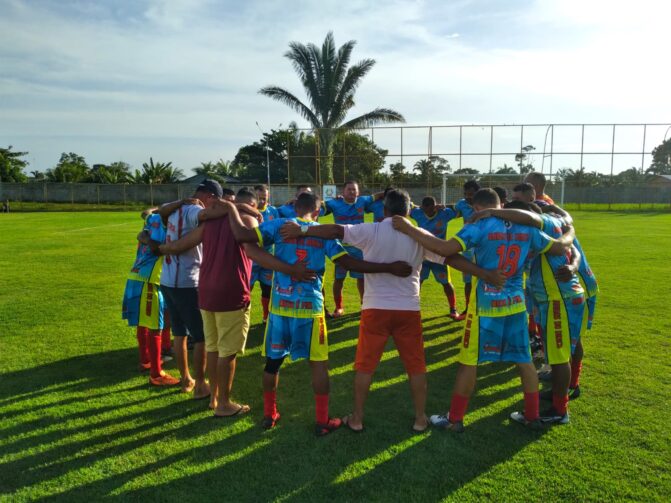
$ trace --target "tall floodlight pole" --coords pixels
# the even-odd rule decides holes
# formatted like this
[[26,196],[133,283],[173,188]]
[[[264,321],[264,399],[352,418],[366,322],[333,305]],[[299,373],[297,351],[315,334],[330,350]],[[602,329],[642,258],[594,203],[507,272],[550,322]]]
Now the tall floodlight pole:
[[[267,181],[268,189],[270,192],[270,176],[269,155],[270,147],[266,144],[265,148],[266,152],[266,159],[267,177]],[[263,130],[260,126],[258,122],[258,121],[254,122],[256,123],[257,127],[262,134],[263,135],[265,134]]]

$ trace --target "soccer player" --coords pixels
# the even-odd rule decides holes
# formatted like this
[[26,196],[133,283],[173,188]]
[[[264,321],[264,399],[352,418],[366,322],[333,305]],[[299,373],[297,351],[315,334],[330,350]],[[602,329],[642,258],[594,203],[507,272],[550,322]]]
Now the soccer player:
[[[204,223],[181,239],[160,247],[163,253],[179,254],[202,243],[203,257],[199,272],[198,298],[203,322],[207,356],[207,371],[211,389],[210,407],[214,409],[214,417],[230,417],[249,412],[250,406],[236,403],[230,400],[236,367],[237,353],[244,353],[249,326],[251,259],[262,266],[283,271],[296,277],[313,278],[313,273],[306,274],[300,263],[292,266],[280,261],[254,244],[238,245],[231,230],[229,219],[224,217],[229,207],[218,203],[200,212],[199,217]],[[243,221],[249,227],[257,226],[256,194],[245,188],[238,190],[236,201],[239,206]]]
[[[122,318],[128,321],[128,325],[136,327],[142,367],[146,368],[145,358],[148,351],[149,357],[150,376],[149,383],[155,386],[166,386],[177,385],[180,381],[164,372],[161,367],[161,353],[162,337],[161,332],[164,327],[164,300],[159,288],[161,271],[163,259],[154,255],[148,245],[138,241],[136,258],[128,277],[122,305]],[[161,242],[165,241],[165,230],[159,214],[148,214],[142,232],[148,234],[154,241]]]
[[[294,205],[296,200],[300,194],[305,193],[312,193],[311,187],[307,185],[298,185],[294,200],[291,201],[281,206],[276,208],[278,213],[281,218],[296,218],[296,213]],[[320,213],[320,215],[324,215],[323,210]]]
[[[457,212],[457,217],[462,217],[465,224],[470,218],[474,211],[472,205],[472,199],[474,195],[480,188],[479,184],[474,180],[468,180],[463,186],[463,193],[464,197],[456,203],[455,208]],[[466,305],[465,309],[457,319],[460,321],[465,319],[469,304],[472,287],[472,275],[463,272],[462,277],[464,284],[465,303]],[[471,250],[465,250],[462,254],[467,260],[473,260],[473,256]]]
[[[476,383],[477,365],[489,361],[501,361],[515,363],[520,372],[524,394],[524,413],[513,412],[510,418],[532,428],[542,428],[539,411],[538,378],[531,357],[527,336],[522,271],[527,258],[534,253],[563,254],[570,248],[573,238],[572,230],[557,240],[551,238],[537,228],[514,224],[497,218],[489,217],[464,227],[455,237],[445,241],[426,234],[403,218],[394,217],[394,227],[407,234],[428,249],[443,256],[449,257],[467,249],[474,249],[476,263],[485,269],[496,268],[501,269],[508,279],[502,289],[481,281],[476,281],[474,303],[469,305],[465,328],[460,344],[459,363],[452,401],[448,414],[431,416],[430,421],[437,426],[459,432],[463,430],[463,418]],[[473,196],[472,203],[476,211],[500,207],[498,196],[492,189],[481,189]]]
[[500,186],[496,186],[492,188],[497,194],[499,197],[501,206],[504,206],[508,201],[508,192],[506,188]]
[[[456,217],[457,213],[454,209],[448,207],[440,209],[436,206],[436,202],[433,197],[427,196],[422,201],[421,207],[415,207],[410,212],[410,217],[416,221],[419,227],[426,230],[439,239],[446,240],[447,228],[450,220]],[[450,280],[450,271],[448,267],[442,263],[438,263],[429,261],[425,261],[422,266],[420,277],[420,281],[424,282],[432,272],[436,281],[443,286],[444,292],[448,300],[449,308],[449,317],[453,319],[458,319],[459,315],[456,309],[456,299],[455,290]]]
[[[263,312],[263,323],[266,323],[268,317],[272,280],[272,270],[263,268],[255,262],[252,267],[251,288],[258,280],[261,290],[261,300]],[[271,221],[279,217],[279,211],[273,206],[269,204],[269,188],[265,185],[258,185],[254,187],[256,193],[257,206],[263,218],[263,221]],[[265,251],[272,252],[272,246],[268,246]]]
[[[343,419],[350,429],[358,432],[363,430],[364,405],[372,382],[372,377],[383,353],[388,337],[393,338],[408,375],[415,411],[414,430],[420,432],[427,428],[428,422],[425,412],[426,390],[426,371],[420,310],[420,270],[425,259],[464,264],[472,273],[485,275],[502,286],[504,278],[493,272],[486,272],[462,257],[447,259],[425,250],[415,241],[393,229],[391,218],[386,218],[383,222],[352,225],[322,225],[309,227],[303,231],[297,224],[286,223],[280,232],[285,239],[303,235],[329,239],[343,239],[362,248],[364,259],[408,262],[412,268],[412,274],[406,278],[399,278],[386,274],[365,275],[366,284],[355,363],[354,404],[353,413]],[[405,191],[393,190],[388,192],[384,200],[386,216],[400,215],[407,217],[411,207],[410,198]],[[419,230],[429,235],[428,231]]]
[[[342,189],[342,198],[335,198],[325,202],[326,214],[333,213],[335,223],[354,225],[364,223],[364,210],[382,195],[378,193],[374,196],[360,196],[358,182],[351,180],[344,183]],[[335,265],[335,278],[333,284],[333,294],[335,306],[332,316],[336,318],[344,314],[342,302],[342,291],[347,273],[347,269]],[[363,274],[357,271],[350,270],[349,275],[356,280],[361,302],[363,301],[364,287]],[[359,259],[363,258],[360,250],[343,242],[343,244],[348,254]]]
[[529,172],[525,177],[523,181],[532,185],[534,188],[536,195],[536,201],[540,201],[544,203],[553,205],[554,203],[553,199],[548,195],[544,192],[546,184],[546,177],[542,173],[536,172]]
[[[579,256],[577,248],[571,247],[572,254],[559,256],[543,255],[535,256],[531,262],[527,285],[538,313],[538,322],[543,340],[546,360],[552,369],[552,407],[540,414],[544,422],[555,424],[565,424],[569,422],[568,406],[571,377],[570,358],[586,327],[587,321],[584,292],[576,273],[578,269],[577,261]],[[495,216],[517,224],[536,226],[548,235],[557,238],[561,236],[566,222],[556,214],[542,213],[536,204],[513,201],[504,209],[491,209],[475,215],[474,219]]]
[[512,201],[521,201],[527,203],[533,203],[536,199],[536,191],[533,185],[527,182],[523,182],[518,184],[513,187],[512,196]]
[[231,204],[229,216],[237,240],[243,242],[257,242],[261,245],[274,244],[275,256],[288,263],[305,262],[308,268],[318,274],[314,281],[298,281],[281,272],[274,273],[270,313],[265,333],[263,351],[266,361],[263,377],[264,401],[264,416],[263,427],[267,429],[274,427],[280,417],[277,407],[276,396],[279,378],[279,370],[285,357],[290,356],[292,360],[309,359],[312,375],[312,383],[315,396],[316,435],[321,436],[328,434],[341,426],[341,419],[329,417],[328,339],[324,317],[322,285],[326,256],[338,265],[368,273],[387,272],[406,277],[410,272],[410,266],[402,263],[382,264],[367,262],[350,257],[338,241],[307,237],[284,240],[280,234],[280,228],[288,220],[299,224],[304,235],[311,226],[319,225],[315,222],[320,210],[320,198],[312,193],[302,193],[295,201],[296,219],[278,219],[263,223],[256,229],[245,228],[235,208]]
[[388,187],[384,190],[382,198],[376,199],[370,204],[365,208],[365,213],[372,213],[374,222],[380,222],[385,219],[384,210],[384,197],[392,190],[397,190],[393,187]]

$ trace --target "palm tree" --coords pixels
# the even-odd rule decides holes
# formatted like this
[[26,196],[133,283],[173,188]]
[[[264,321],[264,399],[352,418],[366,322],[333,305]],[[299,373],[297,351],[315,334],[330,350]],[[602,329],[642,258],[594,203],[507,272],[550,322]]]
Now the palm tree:
[[153,184],[176,183],[180,181],[183,177],[183,172],[178,168],[172,167],[172,162],[163,163],[159,162],[154,163],[153,158],[150,157],[150,163],[142,163],[142,175],[143,183]]
[[285,55],[291,62],[304,88],[310,104],[305,104],[291,92],[277,86],[270,86],[262,88],[259,93],[286,104],[308,121],[319,137],[320,158],[325,159],[325,165],[320,167],[320,176],[324,182],[333,183],[333,146],[336,139],[335,128],[348,129],[367,127],[380,123],[405,122],[404,116],[392,109],[378,108],[345,122],[348,111],[355,106],[354,95],[364,76],[371,70],[375,63],[374,59],[365,59],[350,66],[350,57],[356,42],[352,39],[336,50],[333,33],[329,31],[320,50],[314,43],[306,45],[296,42],[291,42]]

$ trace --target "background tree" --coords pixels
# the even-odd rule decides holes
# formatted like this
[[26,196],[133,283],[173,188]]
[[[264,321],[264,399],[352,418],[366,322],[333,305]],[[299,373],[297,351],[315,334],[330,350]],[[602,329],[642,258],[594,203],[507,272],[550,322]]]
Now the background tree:
[[89,176],[90,169],[84,157],[72,152],[68,153],[63,152],[57,164],[54,168],[48,169],[45,174],[47,181],[52,182],[57,182],[78,183],[85,182]]
[[394,185],[398,185],[402,186],[407,180],[408,176],[405,172],[406,168],[401,162],[396,162],[389,165],[390,178],[390,183]]
[[6,148],[0,148],[0,182],[7,182],[12,183],[25,182],[27,178],[23,171],[29,164],[28,161],[20,158],[28,155],[28,152],[12,152],[12,147],[11,145]]
[[111,184],[129,183],[131,181],[130,170],[131,168],[129,164],[121,161],[117,161],[109,165],[99,164],[95,164],[91,169],[89,175],[89,181],[94,183]]
[[378,179],[384,164],[388,151],[380,148],[366,136],[351,131],[341,132],[334,143],[334,161],[333,165],[334,181],[339,183],[351,179],[362,182],[369,181],[373,183]]
[[495,171],[495,174],[503,175],[504,174],[509,174],[514,175],[518,174],[514,167],[508,165],[504,163],[504,166],[499,168]]
[[194,168],[194,172],[199,175],[203,175],[221,182],[219,183],[224,183],[226,177],[233,177],[235,176],[231,161],[225,161],[220,159],[216,162],[201,162],[200,166]]
[[671,175],[671,137],[653,149],[652,154],[653,158],[650,166],[646,171],[646,173],[656,175]]
[[476,169],[468,167],[464,167],[456,170],[454,172],[455,175],[479,175],[479,171]]
[[352,50],[357,42],[349,41],[336,50],[333,34],[329,31],[320,50],[314,43],[306,45],[296,42],[291,42],[289,51],[284,54],[291,62],[304,88],[309,104],[304,103],[292,93],[278,86],[268,86],[261,89],[259,93],[286,104],[308,121],[318,137],[320,154],[320,182],[334,182],[333,165],[334,144],[336,140],[336,128],[348,129],[369,127],[380,123],[405,122],[401,114],[391,109],[377,108],[369,112],[346,121],[347,114],[355,106],[354,95],[364,76],[371,70],[375,63],[373,59],[365,59],[349,67]]
[[533,171],[533,166],[530,160],[530,152],[536,149],[533,145],[528,145],[521,148],[521,152],[515,155],[515,161],[518,165],[519,173],[523,175]]
[[175,168],[172,166],[172,162],[163,163],[159,162],[154,163],[153,158],[150,157],[149,163],[143,163],[142,168],[141,177],[142,183],[151,184],[157,184],[178,183],[183,177],[183,173],[179,168]]

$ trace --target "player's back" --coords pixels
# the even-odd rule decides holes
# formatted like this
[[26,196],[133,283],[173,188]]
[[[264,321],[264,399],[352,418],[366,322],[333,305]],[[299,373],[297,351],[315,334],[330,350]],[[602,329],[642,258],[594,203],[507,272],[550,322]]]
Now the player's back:
[[[153,254],[149,246],[139,242],[136,252],[136,258],[128,278],[143,281],[147,281],[155,284],[159,284],[163,261],[163,258]],[[152,214],[147,217],[143,231],[147,232],[151,240],[161,243],[165,242],[166,234],[161,218],[158,214]]]
[[482,281],[478,281],[476,295],[478,314],[485,316],[503,316],[525,311],[523,284],[523,276],[524,264],[533,254],[546,252],[552,243],[549,237],[538,229],[513,223],[494,217],[489,217],[463,227],[456,237],[466,249],[473,249],[475,263],[485,269],[501,269],[507,278],[504,288],[499,289]]
[[465,199],[460,199],[455,205],[455,209],[458,211],[465,221],[470,219],[474,213],[474,210],[471,204]]

